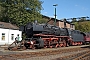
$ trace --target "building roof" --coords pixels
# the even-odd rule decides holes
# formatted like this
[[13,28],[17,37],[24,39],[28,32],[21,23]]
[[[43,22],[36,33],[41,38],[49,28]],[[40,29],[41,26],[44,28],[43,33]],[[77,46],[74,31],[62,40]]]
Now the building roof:
[[45,18],[50,19],[50,17],[43,15],[42,14],[42,18]]
[[20,28],[10,23],[2,22],[0,22],[0,28],[10,29],[14,29],[18,30]]
[[[55,20],[55,18],[50,17],[43,15],[42,14],[42,18],[47,18],[48,19]],[[62,20],[56,19],[56,21],[59,21],[64,22]]]

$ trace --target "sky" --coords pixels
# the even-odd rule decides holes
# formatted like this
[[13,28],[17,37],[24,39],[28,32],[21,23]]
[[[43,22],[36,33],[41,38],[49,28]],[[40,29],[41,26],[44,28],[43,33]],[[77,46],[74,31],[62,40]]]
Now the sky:
[[59,19],[68,18],[66,19],[71,18],[84,17],[88,16],[89,18],[90,16],[90,0],[40,0],[43,1],[42,8],[43,6],[43,10],[41,10],[41,14],[46,15],[44,16],[54,17],[55,11],[55,6],[52,5],[57,4],[59,5],[57,6],[56,7],[56,11],[57,19]]

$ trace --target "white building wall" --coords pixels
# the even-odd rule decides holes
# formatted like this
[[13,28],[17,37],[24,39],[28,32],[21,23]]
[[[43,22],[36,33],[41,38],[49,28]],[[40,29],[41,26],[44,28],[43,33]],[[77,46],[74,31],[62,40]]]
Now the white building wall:
[[[15,41],[15,39],[19,33],[20,40],[23,40],[21,39],[22,37],[22,32],[18,30],[11,30],[11,29],[8,31],[9,35],[9,42],[8,43],[10,44]],[[14,34],[14,40],[11,39],[11,35]]]
[[[0,45],[8,43],[8,29],[4,29],[0,28]],[[2,33],[5,33],[5,40],[2,40]]]
[[[22,32],[18,30],[6,29],[0,28],[0,45],[10,44],[14,42],[16,37],[17,37],[17,34],[19,34],[19,37],[22,38]],[[5,33],[5,40],[2,40],[2,33]],[[14,39],[13,37],[14,40],[11,39],[11,35],[14,34]]]

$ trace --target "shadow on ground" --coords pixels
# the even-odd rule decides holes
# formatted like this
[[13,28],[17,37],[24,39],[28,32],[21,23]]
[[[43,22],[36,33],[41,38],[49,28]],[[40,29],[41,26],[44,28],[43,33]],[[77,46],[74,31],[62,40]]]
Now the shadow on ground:
[[90,50],[90,45],[88,46],[80,47],[83,48],[89,48]]

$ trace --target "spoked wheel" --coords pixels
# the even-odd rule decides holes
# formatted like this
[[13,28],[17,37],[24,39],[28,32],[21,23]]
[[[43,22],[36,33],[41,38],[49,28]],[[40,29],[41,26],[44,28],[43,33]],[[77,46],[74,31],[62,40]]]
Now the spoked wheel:
[[55,48],[58,48],[59,46],[59,44],[56,44]]
[[40,37],[38,40],[37,38],[36,45],[37,43],[36,48],[44,48],[44,42]]
[[63,45],[63,43],[61,43],[60,42],[59,47],[62,47]]

